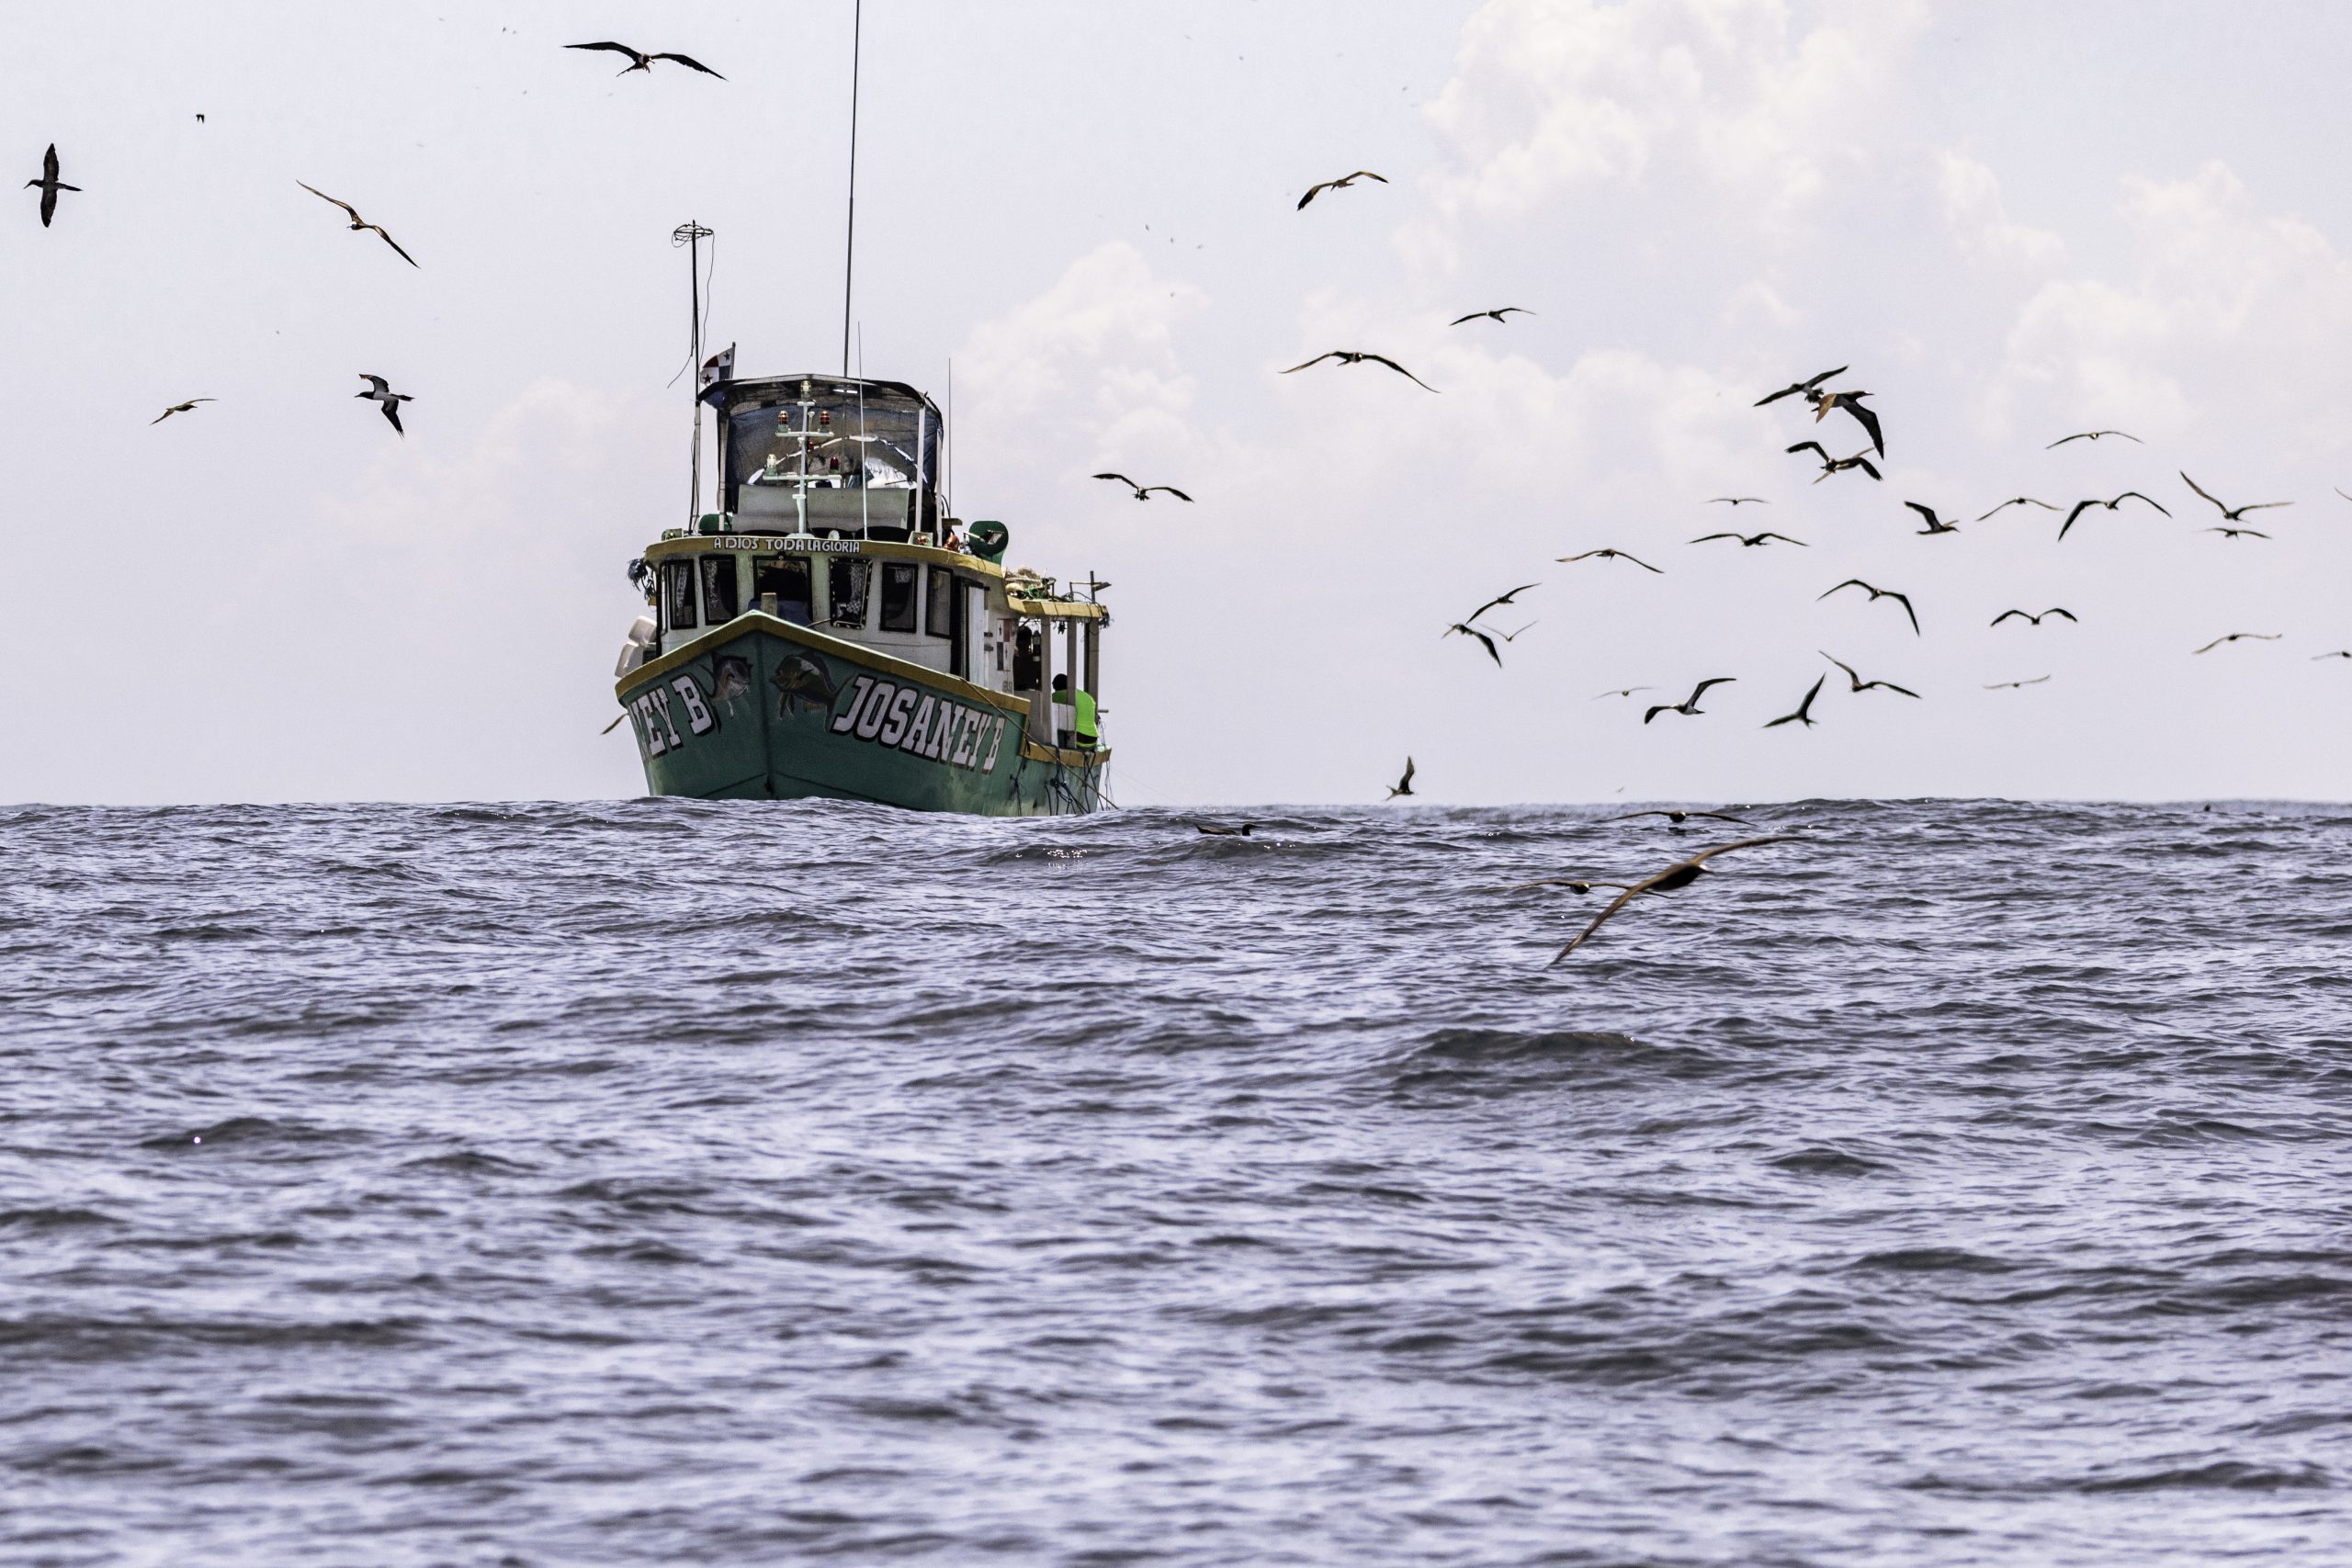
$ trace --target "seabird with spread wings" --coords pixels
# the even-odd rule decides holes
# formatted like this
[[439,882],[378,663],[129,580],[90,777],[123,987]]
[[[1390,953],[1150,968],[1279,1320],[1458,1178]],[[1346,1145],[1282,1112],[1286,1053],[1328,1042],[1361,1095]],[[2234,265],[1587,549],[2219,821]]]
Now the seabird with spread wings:
[[2136,444],[2143,444],[2138,437],[2118,430],[2100,430],[2073,434],[2051,444],[2044,449],[2052,449],[2076,440],[2088,440],[2094,442],[2103,437],[2115,436],[2132,441]]
[[1822,657],[1849,675],[1851,694],[1857,694],[1874,689],[1883,689],[1904,696],[1918,699],[1919,694],[1894,683],[1877,680],[1863,681],[1855,668],[1822,651]]
[[1491,310],[1474,311],[1449,322],[1449,326],[1457,326],[1479,319],[1491,319],[1498,322],[1507,324],[1505,318],[1511,313],[1537,314],[1532,310],[1518,307],[1503,307]]
[[1818,454],[1823,460],[1822,472],[1814,482],[1817,484],[1824,479],[1842,470],[1858,468],[1876,481],[1883,478],[1870,461],[1868,450],[1847,458],[1835,458],[1815,441],[1804,441],[1789,446],[1786,450],[1791,455],[1809,450]]
[[1324,191],[1351,187],[1357,179],[1368,178],[1379,183],[1388,183],[1385,177],[1369,170],[1359,170],[1336,179],[1320,182],[1311,186],[1300,199],[1295,209],[1302,210]]
[[213,398],[204,397],[192,399],[168,407],[150,423],[159,423],[175,414],[191,412],[197,404],[217,400]]
[[353,231],[373,231],[413,267],[419,265],[380,225],[367,221],[351,204],[332,197],[298,180],[298,186],[344,210],[351,220],[347,227]]
[[1914,502],[1905,502],[1904,505],[1918,513],[1925,521],[1926,526],[1917,532],[1924,536],[1959,532],[1956,522],[1942,521],[1931,507]]
[[1499,669],[1502,663],[1494,635],[1485,629],[1464,623],[1458,622],[1451,626],[1442,636],[1459,634],[1476,639],[1486,650]]
[[354,394],[356,398],[368,399],[379,401],[383,414],[396,431],[404,436],[404,429],[400,417],[398,404],[413,399],[409,395],[391,391],[385,378],[368,373],[359,373],[362,378],[371,383],[371,389]]
[[1762,728],[1774,728],[1792,722],[1800,722],[1806,727],[1812,727],[1818,722],[1811,718],[1809,710],[1826,681],[1825,675],[1816,680],[1792,713],[1767,722]]
[[1402,776],[1396,784],[1387,790],[1386,799],[1413,795],[1412,782],[1416,772],[1414,760],[1408,755]]
[[1905,594],[1897,592],[1882,590],[1857,578],[1846,580],[1816,598],[1818,602],[1849,586],[1862,588],[1870,596],[1870,603],[1883,598],[1893,599],[1902,605],[1915,628],[1915,635],[1921,635],[1918,622],[1911,602]]
[[2045,617],[2052,615],[2060,616],[2071,623],[2078,624],[2078,617],[2065,608],[2053,606],[2037,614],[2030,613],[2018,608],[2008,609],[1996,615],[1989,625],[1996,627],[2012,617],[2023,619],[2037,628]]
[[696,72],[725,80],[723,75],[690,57],[675,52],[647,52],[616,41],[605,40],[595,42],[567,45],[565,49],[616,52],[628,57],[633,62],[617,74],[624,75],[639,71],[650,72],[652,61],[669,61],[684,65]]
[[2259,503],[2250,503],[2231,508],[2199,486],[2183,471],[2180,476],[2192,491],[2216,506],[2221,512],[2225,523],[2236,523],[2245,512],[2292,505],[2291,502]]
[[1563,564],[1573,563],[1589,558],[1623,559],[1657,574],[1664,575],[1661,570],[1625,552],[1611,547],[1602,547],[1565,558],[1555,558],[1556,561]]
[[1652,875],[1629,886],[1574,939],[1568,942],[1552,961],[1555,965],[1591,937],[1607,920],[1643,893],[1665,893],[1685,887],[1707,871],[1706,862],[1713,856],[1736,850],[1793,840],[1794,835],[1771,835],[1710,847]]
[[1336,359],[1345,366],[1366,362],[1374,363],[1387,367],[1426,389],[1434,393],[1438,390],[1393,360],[1380,355],[1359,351],[1329,351],[1299,365],[1289,367],[1280,373],[1286,374],[1295,373],[1328,360]]
[[1175,487],[1168,485],[1141,485],[1125,475],[1114,472],[1095,473],[1090,477],[1099,480],[1111,480],[1129,485],[1137,501],[1147,501],[1151,493],[1156,491],[1168,493],[1188,503],[1193,499]]
[[1859,423],[1868,434],[1878,456],[1884,457],[1883,435],[1877,414],[1860,402],[1860,399],[1873,395],[1865,391],[1838,391],[1826,393],[1808,393],[1808,399],[1814,405],[1816,423],[1834,408],[1842,408]]
[[2096,498],[2078,502],[2068,513],[2058,536],[2062,541],[2083,512],[2094,506],[2103,507],[2111,512],[2117,510],[2121,501],[2128,499],[2140,499],[2169,518],[2170,513],[2158,502],[2136,491],[2125,491],[2111,500],[2101,501]]
[[1844,373],[1849,367],[1838,367],[1834,369],[1821,373],[1806,380],[1795,382],[1779,390],[1770,393],[1758,400],[1754,406],[1760,407],[1785,397],[1801,394],[1811,395],[1816,393],[1821,383]]
[[1721,539],[1735,539],[1744,547],[1757,547],[1773,539],[1807,548],[1805,542],[1769,530],[1747,536],[1735,532],[1720,532],[1700,536],[1689,542],[1693,544]]
[[1695,686],[1690,695],[1680,704],[1654,705],[1645,712],[1643,722],[1647,725],[1660,713],[1670,711],[1689,716],[1702,716],[1702,711],[1697,705],[1705,692],[1714,684],[1733,683],[1737,678],[1711,678],[1702,681]]
[[2254,634],[2239,632],[2225,635],[2194,650],[2193,654],[2203,654],[2223,645],[2241,640],[2281,640],[2284,634]]
[[2000,511],[2011,506],[2032,505],[2054,512],[2061,510],[2056,505],[2032,498],[2018,496],[1999,503],[1975,520],[1979,522],[1987,520]]
[[40,177],[26,182],[27,188],[39,188],[41,192],[39,209],[41,223],[44,228],[51,226],[57,205],[57,197],[60,191],[80,192],[82,187],[62,183],[59,177],[60,166],[56,147],[52,141],[44,154]]

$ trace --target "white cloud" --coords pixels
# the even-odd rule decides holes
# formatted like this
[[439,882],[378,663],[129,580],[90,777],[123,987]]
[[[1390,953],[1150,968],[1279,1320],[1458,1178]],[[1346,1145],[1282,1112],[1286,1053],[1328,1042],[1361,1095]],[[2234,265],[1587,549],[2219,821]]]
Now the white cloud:
[[2064,259],[2064,246],[2057,235],[2018,223],[2009,217],[2002,199],[1998,178],[1989,166],[1963,153],[1945,152],[1939,158],[1939,182],[1948,225],[1965,254],[1976,262],[2003,265],[2051,266]]

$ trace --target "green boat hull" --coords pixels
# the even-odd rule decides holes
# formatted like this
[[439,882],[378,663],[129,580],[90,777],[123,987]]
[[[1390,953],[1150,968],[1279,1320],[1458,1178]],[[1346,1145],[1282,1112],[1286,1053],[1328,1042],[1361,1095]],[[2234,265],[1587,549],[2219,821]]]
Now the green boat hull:
[[1066,815],[1098,809],[1108,753],[1045,748],[1023,740],[1026,703],[763,614],[751,613],[693,639],[621,677],[616,688],[638,742],[651,794],[707,799],[819,797],[869,801],[914,809],[998,816]]

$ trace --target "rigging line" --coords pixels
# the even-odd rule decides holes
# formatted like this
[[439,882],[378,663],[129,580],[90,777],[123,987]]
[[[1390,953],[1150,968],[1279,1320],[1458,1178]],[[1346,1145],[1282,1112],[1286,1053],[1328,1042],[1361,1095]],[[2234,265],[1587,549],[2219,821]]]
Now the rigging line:
[[[710,280],[715,271],[715,233],[707,232],[711,256],[705,264],[701,289],[701,319],[697,325],[698,333],[707,338],[707,320],[711,308]],[[697,369],[698,346],[691,346],[684,366],[664,384],[667,390],[688,369]]]
[[858,109],[859,52],[862,46],[862,0],[857,0],[854,13],[852,107],[850,131],[848,209],[845,241],[842,374],[845,378],[850,370],[852,285],[854,274],[855,163]]

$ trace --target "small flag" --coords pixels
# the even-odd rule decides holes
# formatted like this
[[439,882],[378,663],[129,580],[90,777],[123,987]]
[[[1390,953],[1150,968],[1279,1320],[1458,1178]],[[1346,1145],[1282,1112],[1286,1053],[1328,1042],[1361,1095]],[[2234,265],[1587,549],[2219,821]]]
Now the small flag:
[[728,348],[714,355],[705,361],[700,371],[700,387],[707,389],[721,381],[731,378],[736,345],[730,344]]

